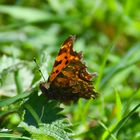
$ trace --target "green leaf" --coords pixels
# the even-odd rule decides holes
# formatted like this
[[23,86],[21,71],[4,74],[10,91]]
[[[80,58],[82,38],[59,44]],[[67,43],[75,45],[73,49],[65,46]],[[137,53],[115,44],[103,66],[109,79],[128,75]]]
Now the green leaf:
[[33,92],[35,91],[27,91],[25,92],[24,92],[16,96],[6,99],[1,100],[0,103],[0,107],[7,106],[18,101],[22,100],[26,98]]
[[13,134],[1,133],[0,132],[0,137],[3,138],[10,138],[19,139],[32,140],[31,138],[26,137]]
[[136,105],[132,110],[133,111],[130,111],[128,115],[123,118],[118,122],[116,126],[112,132],[117,135],[117,134],[120,129],[128,120],[132,115],[140,106],[140,104]]
[[64,120],[57,120],[49,124],[40,124],[39,128],[37,128],[33,126],[30,125],[30,126],[24,122],[20,122],[22,123],[18,126],[23,128],[27,131],[32,135],[32,138],[36,138],[40,140],[42,139],[46,140],[44,139],[55,140],[53,139],[62,140],[70,140],[69,136],[71,135],[71,131],[72,130],[68,129],[70,125],[69,123]]
[[99,121],[97,122],[106,130],[104,134],[102,136],[102,140],[105,140],[107,138],[105,137],[109,135],[109,137],[110,135],[113,140],[117,140],[117,139],[113,133],[112,135],[111,128],[112,130],[114,126],[113,126],[109,128],[107,128],[103,122]]
[[125,55],[122,59],[121,58],[117,65],[112,68],[108,71],[105,73],[107,73],[106,75],[102,80],[100,84],[100,87],[104,86],[106,82],[107,83],[112,77],[112,76],[118,72],[128,68],[129,67],[133,65],[138,63],[139,61],[140,63],[139,55],[140,51],[138,43],[137,45],[131,48],[130,49]]
[[43,20],[47,18],[48,16],[48,14],[47,13],[37,9],[33,8],[28,8],[16,6],[8,6],[0,5],[0,13],[3,13],[8,14],[13,17],[18,19],[23,20],[27,22],[34,22],[39,20]]
[[46,97],[44,96],[46,95],[40,95],[40,96],[36,94],[32,94],[28,100],[29,101],[25,102],[24,107],[26,111],[24,121],[28,123],[30,125],[37,125],[35,126],[39,125],[40,122],[45,123],[50,123],[57,120],[57,119],[61,119],[65,117],[61,114],[61,112],[63,109],[59,107],[59,103],[55,101],[48,101]]
[[122,129],[123,126],[128,120],[132,115],[140,106],[140,104],[139,104],[135,107],[134,108],[131,112],[130,111],[128,115],[123,118],[118,122],[116,123],[118,124],[114,124],[109,128],[105,128],[105,126],[101,123],[99,122],[107,131],[104,132],[102,136],[102,140],[106,140],[109,139],[110,135],[118,136],[117,135],[117,134],[121,127]]
[[116,94],[116,108],[117,120],[120,121],[122,117],[122,105],[120,97],[117,91],[118,90],[115,90]]

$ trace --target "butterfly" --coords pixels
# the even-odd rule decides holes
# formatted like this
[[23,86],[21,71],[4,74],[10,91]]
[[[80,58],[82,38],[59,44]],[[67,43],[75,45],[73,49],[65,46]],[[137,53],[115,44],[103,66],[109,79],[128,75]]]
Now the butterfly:
[[41,91],[47,96],[48,99],[60,100],[58,101],[66,103],[73,101],[74,102],[78,101],[79,98],[83,98],[87,99],[94,98],[96,97],[98,93],[95,90],[92,84],[92,79],[94,76],[94,74],[90,74],[87,70],[87,66],[85,64],[82,60],[82,53],[80,52],[77,53],[77,52],[73,50],[73,44],[75,40],[76,36],[72,35],[71,36],[67,38],[61,46],[57,57],[56,57],[54,65],[51,73],[47,81],[48,82],[44,82],[40,83],[40,87]]

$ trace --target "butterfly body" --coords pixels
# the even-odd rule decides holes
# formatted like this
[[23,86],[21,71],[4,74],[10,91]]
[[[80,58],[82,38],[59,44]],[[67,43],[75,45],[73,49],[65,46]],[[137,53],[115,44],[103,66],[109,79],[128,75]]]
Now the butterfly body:
[[62,102],[67,102],[76,101],[80,98],[90,99],[91,98],[95,98],[97,94],[94,90],[94,88],[92,85],[92,81],[91,81],[93,77],[86,69],[87,68],[83,62],[82,61],[82,54],[77,52],[73,51],[73,43],[75,39],[75,36],[70,36],[62,45],[59,52],[57,57],[56,58],[52,72],[49,78],[48,77],[48,81],[40,84],[40,88],[45,95],[46,95],[48,99],[53,99],[58,100]]

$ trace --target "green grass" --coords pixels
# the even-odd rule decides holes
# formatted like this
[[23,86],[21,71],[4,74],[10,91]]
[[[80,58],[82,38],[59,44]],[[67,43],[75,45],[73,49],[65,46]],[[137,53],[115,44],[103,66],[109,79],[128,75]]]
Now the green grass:
[[[114,1],[92,0],[87,1],[83,0],[75,0],[69,1],[53,0],[43,1],[19,0],[15,1],[1,0],[0,5],[0,138],[8,140],[19,139],[57,139],[61,140],[66,139],[111,140],[139,140],[140,120],[139,114],[140,112],[140,106],[139,102],[140,98],[140,79],[139,81],[140,74],[139,70],[140,64],[140,19],[139,0]],[[47,101],[44,96],[40,96],[39,83],[43,80],[33,59],[36,58],[46,80],[51,71],[56,56],[62,43],[68,36],[74,34],[77,36],[74,46],[74,50],[83,52],[84,61],[87,65],[90,72],[97,72],[98,76],[92,81],[95,88],[99,93],[99,97],[94,100],[88,100],[80,99],[76,104],[66,105],[61,105],[56,101]]]

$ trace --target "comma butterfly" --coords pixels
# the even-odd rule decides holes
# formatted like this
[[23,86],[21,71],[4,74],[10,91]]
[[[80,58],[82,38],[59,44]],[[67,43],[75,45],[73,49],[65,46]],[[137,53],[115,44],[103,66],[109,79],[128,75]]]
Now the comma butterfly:
[[95,76],[86,71],[87,66],[82,62],[82,54],[81,52],[77,53],[77,52],[73,50],[73,45],[75,38],[74,34],[73,36],[71,36],[67,39],[64,42],[61,47],[57,57],[56,58],[51,75],[49,77],[47,82],[43,82],[40,84],[40,88],[42,92],[46,95],[48,99],[53,99],[58,100],[62,102],[66,102],[76,101],[80,98],[90,99],[91,98],[95,98],[97,94],[97,92],[95,92],[91,79]]

